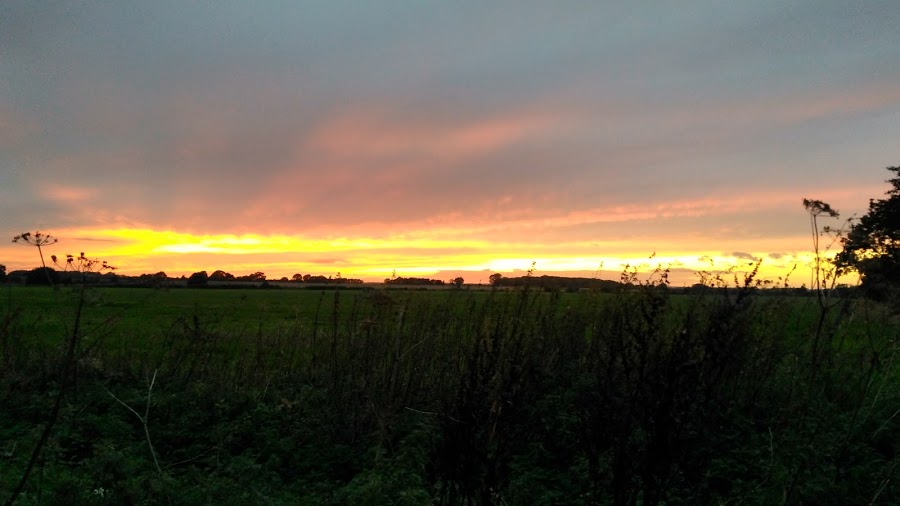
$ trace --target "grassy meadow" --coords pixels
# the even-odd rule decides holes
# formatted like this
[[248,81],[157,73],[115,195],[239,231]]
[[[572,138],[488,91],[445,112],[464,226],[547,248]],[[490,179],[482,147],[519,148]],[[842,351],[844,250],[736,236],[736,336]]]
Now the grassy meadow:
[[15,504],[618,504],[899,504],[900,372],[897,365],[898,323],[887,308],[865,300],[775,296],[747,287],[676,296],[662,283],[633,282],[618,293],[466,290],[315,290],[2,287],[0,299],[0,502],[15,496]]

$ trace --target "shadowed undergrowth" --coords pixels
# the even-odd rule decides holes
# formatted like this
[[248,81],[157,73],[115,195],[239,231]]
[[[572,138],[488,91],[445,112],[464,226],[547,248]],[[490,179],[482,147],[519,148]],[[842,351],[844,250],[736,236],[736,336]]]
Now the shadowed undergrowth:
[[[752,288],[711,289],[698,296],[670,295],[663,281],[628,285],[619,294],[519,292],[325,292],[290,316],[259,306],[253,316],[229,321],[227,309],[209,310],[201,306],[146,322],[155,327],[138,339],[116,328],[114,291],[106,291],[83,311],[98,324],[80,340],[75,386],[65,396],[60,419],[18,504],[91,503],[240,504],[856,504],[900,502],[896,465],[900,431],[900,377],[896,363],[897,325],[865,300],[848,300],[823,310],[807,299],[770,296]],[[69,380],[61,376],[66,353],[54,328],[17,301],[17,290],[8,291],[0,321],[0,498],[6,499],[24,469],[56,391]],[[58,325],[64,328],[72,312],[60,309]]]

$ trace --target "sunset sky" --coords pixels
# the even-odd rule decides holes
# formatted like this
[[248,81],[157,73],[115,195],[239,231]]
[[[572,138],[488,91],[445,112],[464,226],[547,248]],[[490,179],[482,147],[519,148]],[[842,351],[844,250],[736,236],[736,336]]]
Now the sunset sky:
[[270,279],[302,273],[382,280],[392,274],[485,282],[491,273],[515,274],[535,265],[537,274],[574,274],[615,279],[625,264],[671,267],[677,285],[696,283],[696,271],[745,267],[752,258],[763,258],[763,274],[773,278],[798,264],[794,286],[809,282],[809,223],[800,201],[805,197],[826,200],[848,217],[888,190],[886,167],[900,164],[900,4],[897,0],[848,2],[843,0],[633,2],[629,1],[560,2],[296,1],[7,1],[0,3],[0,238],[0,262],[12,270],[39,266],[36,251],[10,241],[19,232],[41,230],[60,238],[47,254],[84,253],[117,265],[124,274],[164,271],[172,276],[222,269],[237,275],[263,270]]

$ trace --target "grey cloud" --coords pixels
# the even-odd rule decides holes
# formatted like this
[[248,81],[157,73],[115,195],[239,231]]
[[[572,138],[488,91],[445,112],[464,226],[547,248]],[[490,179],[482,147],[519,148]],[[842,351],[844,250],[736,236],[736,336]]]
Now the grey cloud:
[[[826,158],[839,148],[823,141],[824,131],[868,154],[873,141],[884,149],[896,140],[874,135],[900,116],[896,105],[879,120],[860,114],[842,126],[782,124],[772,130],[755,118],[737,118],[743,103],[771,104],[805,96],[810,89],[825,89],[838,98],[870,82],[895,82],[898,70],[885,63],[900,60],[900,36],[893,26],[900,3],[796,2],[788,6],[701,1],[684,6],[638,6],[603,2],[572,9],[530,1],[511,14],[508,7],[384,2],[376,6],[279,2],[262,7],[239,3],[214,5],[165,1],[113,6],[90,0],[73,7],[57,2],[9,2],[0,7],[0,44],[4,49],[0,110],[29,125],[0,156],[0,173],[20,169],[30,183],[59,179],[104,190],[102,197],[77,205],[17,198],[23,185],[0,188],[12,221],[84,224],[100,216],[124,215],[133,220],[195,230],[358,223],[363,220],[396,222],[457,212],[478,215],[500,195],[513,195],[517,201],[575,209],[605,204],[647,203],[771,185],[766,176],[780,176],[798,184],[825,173],[829,182],[848,181],[846,167],[836,162],[826,167],[805,153],[815,152]],[[537,108],[561,112],[559,123],[492,150],[457,159],[414,149],[381,158],[314,151],[305,142],[326,122],[344,111],[379,109],[386,123],[425,124],[440,138],[448,129]],[[789,233],[785,219],[743,226],[748,234]]]

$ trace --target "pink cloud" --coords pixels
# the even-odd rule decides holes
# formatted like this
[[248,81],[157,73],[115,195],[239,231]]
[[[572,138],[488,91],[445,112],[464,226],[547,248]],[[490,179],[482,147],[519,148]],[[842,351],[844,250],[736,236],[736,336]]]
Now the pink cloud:
[[83,203],[92,199],[98,194],[99,190],[95,188],[79,187],[79,186],[51,183],[41,185],[40,189],[44,197],[56,202],[71,204]]
[[425,116],[417,117],[392,116],[390,111],[381,112],[361,110],[339,115],[325,121],[306,141],[306,147],[314,152],[320,151],[342,158],[348,157],[352,159],[406,156],[423,156],[459,159],[501,149],[554,126],[558,119],[552,115],[526,112],[483,119],[463,124],[450,124],[434,122]]

